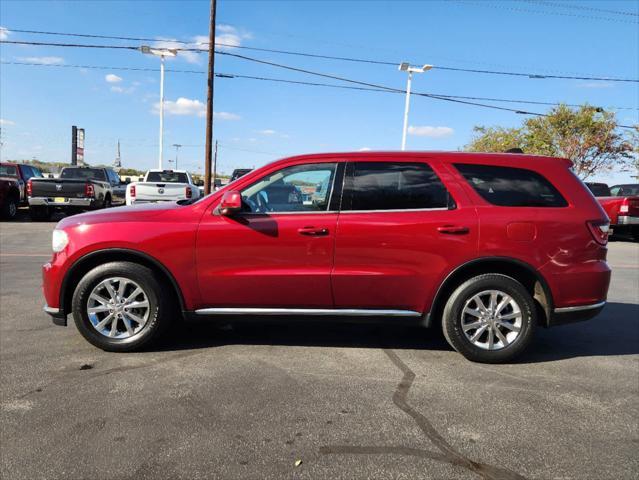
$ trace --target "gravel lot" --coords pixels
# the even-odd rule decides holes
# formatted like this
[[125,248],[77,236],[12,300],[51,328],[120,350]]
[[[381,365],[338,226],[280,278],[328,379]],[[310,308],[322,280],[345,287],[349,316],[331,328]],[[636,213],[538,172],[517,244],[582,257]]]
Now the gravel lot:
[[56,328],[42,311],[40,265],[49,258],[51,223],[0,223],[0,477],[4,479],[297,478],[570,479],[639,479],[639,244],[621,241],[611,242],[608,256],[614,271],[608,306],[595,320],[540,331],[529,353],[517,364],[498,366],[472,364],[449,348],[438,332],[409,328],[334,325],[213,327],[196,325],[176,334],[163,348],[144,353],[111,354],[95,349],[78,334],[74,326]]

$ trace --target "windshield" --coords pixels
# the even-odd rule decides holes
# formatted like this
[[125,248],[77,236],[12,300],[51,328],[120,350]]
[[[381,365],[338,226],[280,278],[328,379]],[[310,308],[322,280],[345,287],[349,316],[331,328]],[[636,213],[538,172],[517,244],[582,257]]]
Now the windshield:
[[6,176],[17,177],[17,171],[15,166],[11,165],[0,165],[0,176]]
[[162,171],[164,172],[149,172],[147,176],[147,182],[177,183],[188,183],[188,179],[186,173],[182,172]]
[[92,179],[104,181],[106,180],[104,172],[102,169],[80,168],[66,168],[61,171],[60,178],[63,179]]

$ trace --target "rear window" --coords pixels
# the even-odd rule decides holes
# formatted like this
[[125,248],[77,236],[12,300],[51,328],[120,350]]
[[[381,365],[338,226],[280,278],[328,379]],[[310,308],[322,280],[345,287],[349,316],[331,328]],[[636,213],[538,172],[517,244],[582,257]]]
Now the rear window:
[[611,195],[611,191],[610,190],[606,184],[598,183],[586,183],[586,185],[590,190],[596,198],[597,197],[609,196]]
[[81,168],[66,168],[61,171],[60,178],[63,179],[86,179],[88,180],[93,179],[101,181],[106,181],[105,171],[101,169]]
[[17,170],[15,166],[9,165],[0,165],[0,176],[6,176],[17,177]]
[[635,196],[639,195],[639,184],[632,184],[628,185],[621,185],[613,186],[610,190],[613,196]]
[[178,172],[166,171],[164,172],[149,172],[147,178],[146,182],[178,183],[188,183],[187,175],[183,172]]
[[518,168],[497,166],[469,164],[455,164],[456,168],[482,198],[494,205],[520,207],[567,207],[567,202],[552,184],[541,175],[531,170]]
[[386,162],[353,162],[352,167],[352,176],[349,183],[350,203],[343,206],[342,210],[355,210],[359,211],[374,210],[407,210],[416,209],[447,208],[449,204],[449,198],[447,190],[430,166],[422,163]]

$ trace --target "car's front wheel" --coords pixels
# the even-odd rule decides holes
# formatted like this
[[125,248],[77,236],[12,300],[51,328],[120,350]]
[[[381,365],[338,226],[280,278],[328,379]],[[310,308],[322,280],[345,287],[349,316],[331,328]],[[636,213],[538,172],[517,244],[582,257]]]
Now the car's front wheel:
[[79,331],[88,341],[97,347],[107,351],[123,352],[137,350],[159,339],[170,323],[173,308],[167,295],[162,294],[163,286],[156,278],[152,270],[147,267],[131,262],[111,262],[97,267],[87,273],[78,284],[74,293],[72,305],[74,320]]
[[510,361],[523,352],[533,338],[537,320],[534,300],[521,283],[510,277],[500,274],[485,274],[471,278],[460,285],[449,298],[444,309],[442,321],[444,335],[451,346],[469,360],[485,363],[501,363]]

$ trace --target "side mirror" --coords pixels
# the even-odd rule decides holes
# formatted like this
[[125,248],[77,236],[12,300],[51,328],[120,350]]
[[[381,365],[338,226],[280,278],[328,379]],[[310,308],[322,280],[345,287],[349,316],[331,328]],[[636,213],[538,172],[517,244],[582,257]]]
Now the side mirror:
[[242,207],[242,199],[241,195],[239,191],[229,191],[224,194],[221,200],[219,207],[219,211],[221,215],[227,216],[231,216],[241,211]]

